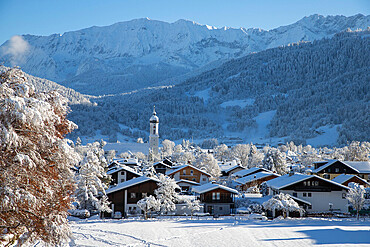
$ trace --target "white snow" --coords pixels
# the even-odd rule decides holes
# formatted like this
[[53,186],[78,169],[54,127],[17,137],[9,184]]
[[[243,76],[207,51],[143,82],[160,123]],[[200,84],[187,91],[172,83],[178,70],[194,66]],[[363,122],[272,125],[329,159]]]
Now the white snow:
[[200,91],[195,92],[194,95],[195,96],[203,99],[205,103],[207,102],[210,97],[209,93],[210,89],[211,88],[207,88],[207,89]]
[[233,100],[224,102],[221,104],[219,105],[223,108],[234,106],[241,106],[239,107],[244,108],[246,106],[250,106],[254,104],[255,99],[251,98],[247,98],[249,99],[239,100]]
[[337,129],[340,125],[334,125],[330,126],[326,125],[328,126],[323,126],[317,129],[317,132],[322,133],[317,136],[313,138],[309,139],[306,140],[307,145],[316,146],[314,147],[323,146],[332,146],[336,144],[337,139],[339,136]]
[[356,221],[352,219],[314,219],[310,218],[298,219],[277,219],[269,221],[254,220],[247,216],[237,216],[235,217],[223,217],[216,219],[209,217],[196,218],[182,217],[151,219],[147,221],[139,219],[105,220],[80,220],[71,222],[74,238],[69,242],[69,246],[178,246],[200,246],[204,247],[211,246],[276,246],[293,247],[318,245],[323,246],[370,246],[369,236],[370,232],[369,220],[363,221]]

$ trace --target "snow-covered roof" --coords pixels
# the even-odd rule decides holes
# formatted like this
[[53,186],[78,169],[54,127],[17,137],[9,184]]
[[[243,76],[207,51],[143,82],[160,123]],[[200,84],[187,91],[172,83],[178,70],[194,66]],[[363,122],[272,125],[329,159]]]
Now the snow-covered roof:
[[200,186],[193,187],[192,190],[194,192],[201,194],[217,189],[222,189],[230,192],[236,194],[238,194],[238,191],[234,189],[218,184],[212,183],[208,183]]
[[242,184],[248,183],[259,179],[267,177],[273,175],[280,176],[280,175],[270,172],[261,171],[261,172],[256,173],[240,178],[235,180],[235,182]]
[[206,172],[205,171],[195,167],[189,164],[185,165],[181,165],[172,167],[173,169],[174,170],[170,170],[166,172],[166,175],[171,175],[181,170],[186,167],[189,167],[202,173],[210,177],[212,176]]
[[361,178],[355,175],[346,174],[342,174],[338,176],[331,180],[337,183],[342,184],[354,177],[356,177],[361,180],[365,183],[369,184],[368,182]]
[[227,172],[231,170],[236,167],[238,167],[238,165],[236,161],[237,160],[231,160],[233,161],[222,162],[218,162],[219,168],[220,166],[221,171]]
[[170,165],[166,164],[165,163],[161,161],[162,162],[158,162],[154,164],[153,163],[153,167],[158,165],[162,165],[168,167],[168,168],[172,168]]
[[157,115],[156,114],[155,107],[154,105],[153,113],[150,119],[150,122],[153,123],[159,123],[159,119]]
[[345,189],[349,189],[348,187],[340,184],[336,182],[326,179],[320,177],[315,175],[308,175],[299,173],[295,173],[297,174],[291,175],[287,174],[273,179],[266,182],[267,185],[272,188],[278,189],[282,189],[289,186],[300,182],[314,177],[327,182],[330,183],[334,184]]
[[160,182],[158,179],[150,177],[141,176],[127,181],[122,183],[119,183],[117,186],[113,187],[110,188],[106,190],[106,194],[109,194],[123,189],[128,188],[135,185],[145,182],[150,181]]
[[344,163],[350,166],[361,173],[370,173],[370,162],[368,161],[345,161]]
[[182,182],[194,185],[199,185],[201,184],[194,181],[187,180],[183,179],[179,180],[175,182],[178,183]]
[[237,172],[233,174],[233,176],[242,177],[247,176],[251,174],[256,172],[257,171],[262,170],[260,171],[270,172],[270,171],[264,168],[257,167],[253,167],[251,168],[246,170],[242,170]]
[[110,175],[116,172],[123,170],[130,172],[139,176],[142,176],[142,174],[136,171],[132,168],[128,166],[120,164],[117,164],[119,165],[111,169],[106,173],[109,175]]
[[118,154],[131,151],[132,153],[141,152],[147,155],[149,152],[149,143],[107,143],[103,148],[105,151],[114,150],[118,153],[116,154]]
[[300,198],[290,195],[290,197],[296,201],[299,201],[304,203],[305,204],[312,205],[311,202],[309,202]]

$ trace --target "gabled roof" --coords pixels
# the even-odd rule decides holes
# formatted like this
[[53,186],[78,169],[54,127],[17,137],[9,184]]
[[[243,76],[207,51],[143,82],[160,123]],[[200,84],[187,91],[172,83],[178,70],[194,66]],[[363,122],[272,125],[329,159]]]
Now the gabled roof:
[[177,172],[178,172],[184,168],[189,167],[202,173],[210,177],[211,177],[211,175],[204,171],[189,164],[185,164],[187,165],[182,165],[174,167],[173,168],[172,166],[173,170],[168,171],[167,170],[166,175],[171,175]]
[[189,183],[190,184],[199,186],[201,184],[194,181],[187,180],[183,179],[180,180],[176,181],[176,183],[184,182],[185,183]]
[[120,164],[117,164],[117,166],[109,170],[108,170],[107,174],[109,175],[119,171],[124,170],[132,173],[139,176],[142,176],[142,174],[136,171],[132,168],[128,166]]
[[154,167],[158,165],[162,165],[168,168],[172,168],[173,167],[169,165],[167,164],[166,164],[162,161],[163,162],[158,162],[154,164],[153,163],[153,167]]
[[324,165],[319,167],[311,172],[316,173],[317,173],[323,170],[328,167],[337,162],[339,162],[352,169],[359,173],[361,173],[355,168],[350,166],[345,162],[337,160],[330,160],[329,162]]
[[333,184],[348,190],[349,189],[348,187],[333,181],[314,175],[309,175],[297,173],[293,175],[291,175],[287,174],[283,176],[270,180],[266,182],[267,185],[272,188],[279,189],[279,190],[289,186],[300,182],[314,177],[323,181],[325,181]]
[[260,170],[263,171],[268,172],[272,172],[264,168],[258,167],[253,167],[251,168],[246,170],[242,170],[235,173],[232,175],[235,176],[242,177],[247,176],[253,173],[255,173]]
[[368,161],[345,161],[344,163],[348,165],[354,169],[358,171],[360,172],[358,173],[369,173],[370,175],[370,162]]
[[367,181],[355,175],[346,174],[342,174],[338,176],[331,180],[337,183],[342,184],[346,182],[354,177],[355,177],[360,180],[367,184],[370,184]]
[[149,181],[160,182],[158,179],[149,177],[141,176],[127,181],[122,183],[119,183],[117,186],[113,187],[110,188],[106,190],[106,194],[108,194],[124,189],[131,187],[135,185]]
[[234,194],[238,194],[238,191],[234,189],[218,184],[212,183],[208,183],[200,186],[193,187],[192,190],[194,192],[201,194],[217,189],[222,189],[230,192]]
[[281,176],[278,174],[274,174],[276,173],[262,171],[262,172],[255,173],[241,178],[235,180],[235,182],[239,183],[240,184],[244,184],[260,179],[273,175],[277,176],[277,177]]

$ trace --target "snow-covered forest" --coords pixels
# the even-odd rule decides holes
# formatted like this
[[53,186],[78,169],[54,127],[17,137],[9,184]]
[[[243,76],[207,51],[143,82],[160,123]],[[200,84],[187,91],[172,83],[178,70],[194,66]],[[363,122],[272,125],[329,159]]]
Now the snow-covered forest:
[[[370,135],[369,110],[369,45],[369,30],[360,32],[347,31],[336,35],[330,39],[325,39],[309,43],[304,42],[267,50],[228,62],[217,68],[190,79],[179,85],[158,89],[150,89],[117,96],[110,96],[94,99],[98,105],[73,105],[69,117],[80,126],[70,137],[74,139],[78,136],[94,136],[97,130],[101,130],[101,134],[108,136],[114,142],[119,134],[135,138],[140,137],[147,138],[147,117],[153,104],[155,104],[161,117],[161,137],[170,139],[215,137],[221,138],[235,132],[242,139],[247,137],[250,132],[257,128],[256,118],[260,113],[275,111],[267,129],[268,137],[283,137],[284,141],[293,141],[304,144],[306,139],[322,134],[319,128],[323,126],[333,127],[338,133],[337,145],[342,145],[354,140],[366,141]],[[236,103],[241,101],[245,104]]]

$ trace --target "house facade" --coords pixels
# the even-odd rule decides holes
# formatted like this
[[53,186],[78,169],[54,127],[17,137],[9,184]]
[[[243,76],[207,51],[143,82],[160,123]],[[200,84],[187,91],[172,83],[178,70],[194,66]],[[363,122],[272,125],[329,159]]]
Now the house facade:
[[361,178],[369,182],[370,180],[370,162],[359,162],[347,161],[332,160],[328,161],[322,161],[314,163],[315,168],[312,173],[324,178],[329,179],[333,179],[338,176],[342,174],[347,174],[356,175]]
[[209,182],[211,175],[202,170],[199,169],[191,165],[182,165],[180,166],[172,167],[172,169],[168,171],[167,171],[166,175],[176,180],[177,181],[182,180],[186,180],[196,182],[201,184],[205,184]]
[[324,178],[314,175],[298,174],[300,173],[292,175],[285,175],[266,182],[270,189],[270,195],[274,195],[280,193],[285,193],[297,198],[312,203],[304,209],[308,212],[320,212],[335,211],[344,213],[348,213],[348,201],[346,198],[346,194],[349,189],[348,187]]
[[256,173],[240,178],[236,179],[235,182],[238,183],[237,188],[242,191],[246,191],[249,188],[255,186],[260,186],[262,183],[278,177],[281,175],[270,172],[261,171],[261,172]]
[[137,214],[142,212],[138,207],[136,203],[140,200],[150,195],[154,195],[154,191],[158,188],[157,184],[159,181],[158,179],[142,176],[127,181],[119,184],[117,186],[109,188],[106,192],[108,199],[111,203],[112,215],[116,212],[121,212],[122,215]]
[[125,165],[118,165],[108,170],[107,174],[111,176],[112,179],[110,185],[112,186],[125,182],[134,178],[136,178],[142,176],[142,174],[136,171],[132,168]]
[[234,196],[239,192],[231,188],[217,184],[209,183],[197,187],[193,187],[192,191],[195,192],[203,206],[204,210],[204,213],[208,213],[212,215],[229,215],[233,211],[234,207]]

